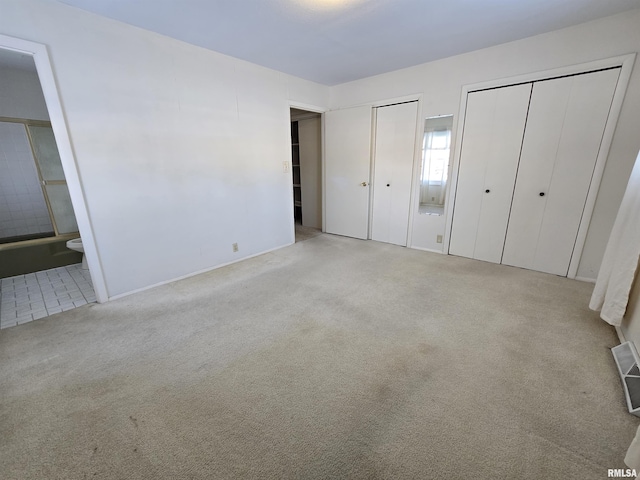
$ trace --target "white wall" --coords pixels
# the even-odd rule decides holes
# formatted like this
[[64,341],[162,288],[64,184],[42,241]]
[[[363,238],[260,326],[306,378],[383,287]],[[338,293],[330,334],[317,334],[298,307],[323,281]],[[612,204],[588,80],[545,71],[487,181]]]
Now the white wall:
[[[454,131],[457,124],[462,86],[487,81],[552,69],[640,51],[640,9],[619,15],[534,37],[337,86],[331,89],[331,108],[379,102],[388,99],[416,94],[423,94],[422,118],[454,113]],[[640,144],[638,129],[640,122],[640,67],[635,65],[608,159],[578,272],[578,277],[595,279],[601,262],[607,240],[629,175]],[[415,214],[412,229],[412,247],[442,250],[442,245],[436,243],[436,236],[444,233],[445,223],[444,217]]]
[[[49,0],[1,0],[0,33],[47,45],[54,70],[109,296],[120,295],[294,242],[290,171],[284,172],[282,158],[290,158],[289,102],[325,107],[328,102],[328,88],[81,11]],[[231,244],[238,242],[239,252],[233,254]]]

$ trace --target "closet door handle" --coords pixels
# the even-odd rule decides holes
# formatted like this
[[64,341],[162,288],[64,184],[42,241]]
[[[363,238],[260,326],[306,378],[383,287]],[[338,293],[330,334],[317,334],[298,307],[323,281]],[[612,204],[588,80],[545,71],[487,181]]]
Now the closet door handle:
[[544,197],[545,195],[545,193],[544,192],[540,192],[539,195],[540,197]]
[[388,187],[390,187],[390,184],[388,183],[385,185]]
[[367,182],[362,182],[360,185],[364,187],[366,187],[368,185]]
[[485,192],[486,193],[490,193],[490,189],[486,189]]

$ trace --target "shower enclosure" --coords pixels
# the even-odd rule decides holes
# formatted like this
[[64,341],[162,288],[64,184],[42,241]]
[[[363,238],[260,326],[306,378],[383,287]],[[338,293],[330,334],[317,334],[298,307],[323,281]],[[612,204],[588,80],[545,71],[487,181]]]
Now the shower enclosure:
[[78,229],[60,158],[50,122],[46,121],[0,117],[0,279],[81,262],[82,254],[66,249],[66,241],[79,236]]
[[2,244],[68,234],[76,234],[78,229],[60,159],[50,123],[45,121],[0,118],[0,240]]

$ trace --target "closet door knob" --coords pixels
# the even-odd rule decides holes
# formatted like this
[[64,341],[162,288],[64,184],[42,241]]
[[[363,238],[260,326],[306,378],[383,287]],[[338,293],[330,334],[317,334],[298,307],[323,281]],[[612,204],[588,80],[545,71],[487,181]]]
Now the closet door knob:
[[490,193],[490,189],[486,189],[485,192],[486,193]]
[[366,187],[368,185],[367,182],[362,182],[360,185],[364,187]]
[[390,187],[390,184],[388,183],[385,185],[388,187]]
[[540,192],[539,195],[541,197],[545,196],[545,193],[544,192]]

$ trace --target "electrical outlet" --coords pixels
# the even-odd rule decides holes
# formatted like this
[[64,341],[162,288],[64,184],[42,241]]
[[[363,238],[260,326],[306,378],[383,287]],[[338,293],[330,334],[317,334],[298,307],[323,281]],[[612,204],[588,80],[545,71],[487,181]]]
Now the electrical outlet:
[[443,241],[443,236],[441,235],[437,235],[437,243],[442,243]]
[[234,243],[233,242],[232,247],[233,252],[238,252],[239,248],[238,247],[238,243]]
[[287,161],[283,161],[283,171],[284,173],[288,173],[289,171],[289,162]]

